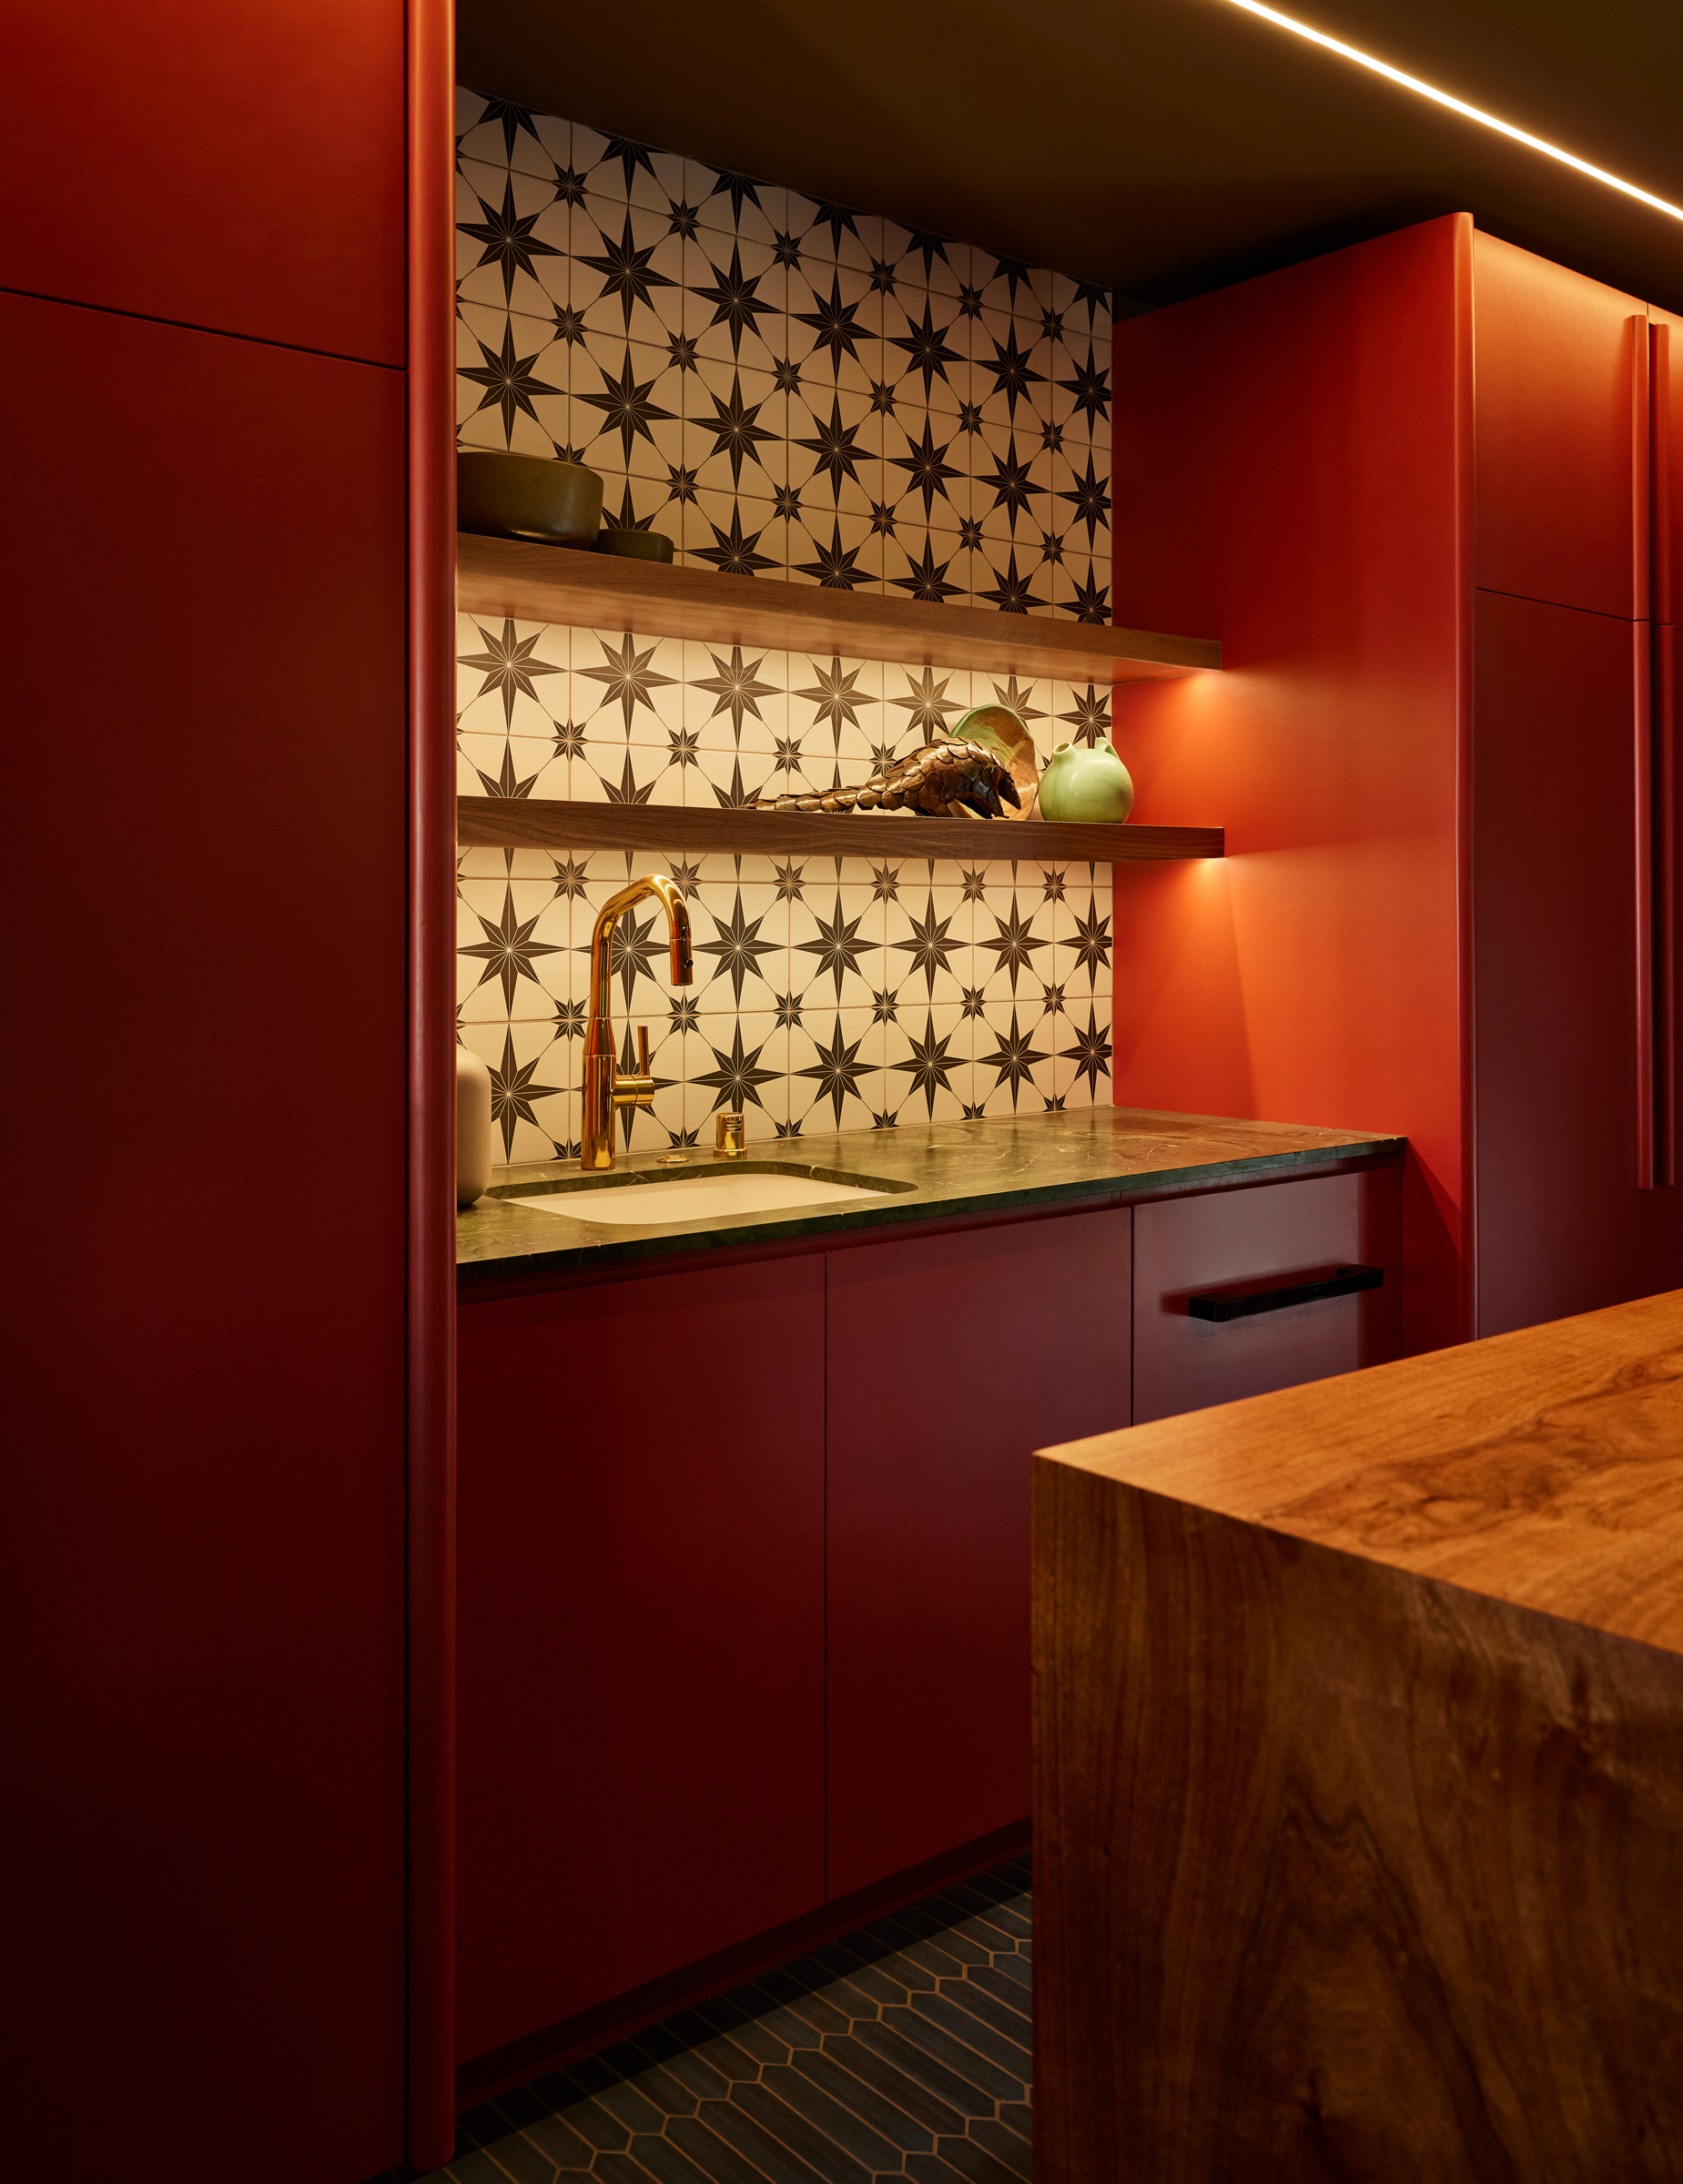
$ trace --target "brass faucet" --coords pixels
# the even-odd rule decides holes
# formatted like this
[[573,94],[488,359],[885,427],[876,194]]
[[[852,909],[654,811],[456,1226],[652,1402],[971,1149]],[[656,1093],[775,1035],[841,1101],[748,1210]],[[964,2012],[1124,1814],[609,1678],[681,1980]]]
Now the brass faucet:
[[669,876],[655,875],[637,878],[609,900],[596,917],[591,946],[589,1016],[585,1034],[581,1129],[582,1166],[586,1169],[610,1169],[614,1164],[613,1128],[616,1109],[652,1107],[655,1089],[650,1072],[647,1027],[639,1026],[639,1073],[626,1076],[618,1071],[610,1018],[613,933],[620,915],[650,896],[663,904],[669,925],[672,983],[686,986],[692,980],[691,931],[687,912],[676,885]]

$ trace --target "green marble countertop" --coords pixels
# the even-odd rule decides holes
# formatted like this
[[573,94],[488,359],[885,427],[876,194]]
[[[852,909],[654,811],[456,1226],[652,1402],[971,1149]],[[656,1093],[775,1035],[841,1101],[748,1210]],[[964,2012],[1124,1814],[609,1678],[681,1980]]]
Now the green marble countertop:
[[[655,1155],[623,1157],[599,1182],[585,1183],[577,1161],[533,1164],[501,1170],[491,1192],[458,1216],[458,1292],[476,1286],[570,1273],[666,1256],[756,1247],[926,1219],[983,1216],[1026,1207],[1137,1199],[1308,1172],[1343,1162],[1401,1158],[1406,1139],[1375,1133],[1110,1107],[1026,1117],[749,1141],[745,1158],[726,1161],[708,1148],[692,1148],[685,1166],[662,1165]],[[512,1197],[637,1187],[638,1183],[755,1169],[877,1185],[891,1195],[867,1200],[735,1215],[726,1223],[663,1220],[644,1226],[597,1225],[507,1202]]]

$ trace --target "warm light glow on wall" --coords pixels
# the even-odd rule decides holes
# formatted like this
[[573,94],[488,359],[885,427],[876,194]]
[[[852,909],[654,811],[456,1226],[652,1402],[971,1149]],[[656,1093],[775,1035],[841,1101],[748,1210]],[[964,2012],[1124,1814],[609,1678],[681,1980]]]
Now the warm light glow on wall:
[[1532,135],[1255,0],[1229,0],[1229,4],[1337,55],[1435,104],[1475,122],[1674,218],[1683,221],[1683,208],[1658,197]]

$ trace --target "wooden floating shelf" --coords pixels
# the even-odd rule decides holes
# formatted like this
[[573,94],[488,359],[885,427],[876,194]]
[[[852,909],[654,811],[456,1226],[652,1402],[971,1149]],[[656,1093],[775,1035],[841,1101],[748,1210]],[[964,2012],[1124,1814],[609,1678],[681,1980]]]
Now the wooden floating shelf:
[[1086,824],[894,816],[763,813],[742,808],[687,808],[537,799],[462,797],[458,800],[458,842],[463,846],[530,847],[550,850],[615,849],[655,852],[875,855],[892,854],[966,861],[1166,861],[1224,856],[1223,828]]
[[461,532],[458,537],[457,604],[469,612],[743,645],[1040,678],[1100,682],[1167,678],[1222,666],[1220,642],[917,602],[878,592],[838,591],[764,578],[726,577],[691,566],[667,565]]

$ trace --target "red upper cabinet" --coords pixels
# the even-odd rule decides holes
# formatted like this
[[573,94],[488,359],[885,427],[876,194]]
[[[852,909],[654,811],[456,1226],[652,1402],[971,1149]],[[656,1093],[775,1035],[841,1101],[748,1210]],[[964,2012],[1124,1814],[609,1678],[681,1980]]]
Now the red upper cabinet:
[[1657,622],[1676,624],[1683,602],[1683,548],[1678,534],[1683,521],[1683,318],[1650,308],[1651,495],[1652,615]]
[[402,0],[284,0],[233,11],[210,0],[94,0],[80,9],[42,6],[10,10],[0,76],[0,128],[7,147],[9,204],[0,233],[0,286],[380,363],[401,364],[405,357],[404,10]]
[[1631,619],[1648,616],[1647,308],[1635,299],[1482,233],[1475,236],[1475,582],[1480,588]]

